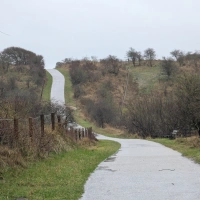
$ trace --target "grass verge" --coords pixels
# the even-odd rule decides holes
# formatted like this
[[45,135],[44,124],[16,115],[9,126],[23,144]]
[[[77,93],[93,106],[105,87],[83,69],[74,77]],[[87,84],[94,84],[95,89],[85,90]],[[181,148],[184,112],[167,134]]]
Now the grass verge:
[[46,72],[46,76],[47,80],[44,88],[43,93],[42,99],[46,101],[50,101],[51,88],[52,84],[52,78],[51,74],[47,71]]
[[188,138],[178,138],[174,140],[164,139],[149,139],[152,141],[157,142],[175,150],[181,153],[182,153],[183,156],[190,158],[195,161],[195,162],[200,163],[200,138],[196,137],[190,137]]
[[72,106],[76,106],[76,104],[74,100],[73,99],[73,95],[72,84],[70,78],[69,72],[67,68],[55,68],[64,75],[65,79],[65,89],[64,87],[65,93],[65,103],[68,105]]
[[63,199],[74,200],[80,198],[84,190],[84,185],[90,173],[94,171],[98,164],[109,156],[116,152],[120,148],[120,144],[112,141],[100,141],[94,146],[83,147],[66,153],[62,153],[58,155],[52,155],[47,159],[33,164],[25,170],[15,169],[10,169],[3,173],[0,182],[0,199],[15,199],[21,197],[32,199],[43,200],[41,199],[50,200],[59,200]]

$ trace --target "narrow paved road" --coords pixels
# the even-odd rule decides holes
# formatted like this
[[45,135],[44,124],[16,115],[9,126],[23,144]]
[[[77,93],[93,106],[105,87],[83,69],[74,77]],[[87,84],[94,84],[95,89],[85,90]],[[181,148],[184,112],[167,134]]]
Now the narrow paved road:
[[62,105],[63,104],[65,104],[64,89],[65,83],[65,79],[64,77],[58,70],[54,69],[46,69],[52,76],[53,81],[52,85],[51,94],[51,100],[54,101],[55,101]]
[[[111,138],[100,135],[98,135],[98,139],[104,139],[113,140],[121,143],[121,149],[114,155],[110,157],[99,165],[95,171],[91,175],[85,185],[85,191],[81,200],[200,200],[200,165],[196,164],[192,161],[186,158],[182,157],[180,153],[156,143],[144,140],[136,139],[123,139]],[[54,78],[59,81],[54,81],[53,84],[51,96],[60,101],[64,95],[58,82],[64,77],[53,70],[48,70]],[[55,86],[54,83],[58,83]]]
[[136,139],[114,139],[99,135],[97,139],[105,139],[114,140],[121,143],[121,149],[117,153],[101,163],[99,165],[89,178],[85,186],[85,192],[80,200],[155,200],[200,200],[200,165],[196,164],[187,158],[181,156],[181,154],[169,148],[167,148],[160,144],[144,140]]

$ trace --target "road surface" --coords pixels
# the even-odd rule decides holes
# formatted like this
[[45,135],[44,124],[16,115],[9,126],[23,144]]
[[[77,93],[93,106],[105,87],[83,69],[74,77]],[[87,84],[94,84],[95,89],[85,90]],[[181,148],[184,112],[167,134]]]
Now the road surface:
[[64,77],[58,70],[54,69],[45,69],[52,75],[53,83],[52,81],[51,96],[51,101],[55,101],[59,104],[65,104],[64,89],[65,83],[65,79]]
[[[92,173],[85,185],[85,191],[81,199],[82,200],[200,200],[200,165],[196,164],[192,161],[184,157],[179,153],[160,144],[149,141],[137,139],[123,139],[111,138],[100,135],[98,135],[98,139],[104,139],[118,141],[121,145],[120,150],[114,155],[105,160],[104,162],[100,163],[96,170]],[[51,97],[60,102],[64,102],[64,82],[62,74],[61,74],[55,70],[48,70],[51,74],[53,78],[53,83]]]
[[196,164],[192,161],[186,158],[181,156],[181,154],[160,144],[149,141],[137,139],[114,139],[99,135],[97,139],[107,139],[116,141],[121,143],[121,149],[117,153],[98,165],[96,170],[92,173],[85,185],[85,192],[80,200],[156,200],[200,200],[200,165]]

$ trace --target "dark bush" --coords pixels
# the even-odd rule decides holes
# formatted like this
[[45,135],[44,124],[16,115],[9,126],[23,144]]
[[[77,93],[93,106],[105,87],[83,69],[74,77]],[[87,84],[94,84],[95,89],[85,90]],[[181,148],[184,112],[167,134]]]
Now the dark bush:
[[84,91],[80,85],[75,85],[74,88],[74,98],[80,98],[84,93]]
[[109,55],[107,58],[100,60],[100,62],[104,67],[104,69],[102,71],[102,75],[106,75],[104,74],[109,73],[113,74],[117,76],[122,65],[119,59],[115,56],[113,56]]
[[87,80],[87,75],[83,68],[82,67],[78,65],[79,66],[74,66],[70,68],[70,73],[72,84],[75,85],[82,84],[86,82]]

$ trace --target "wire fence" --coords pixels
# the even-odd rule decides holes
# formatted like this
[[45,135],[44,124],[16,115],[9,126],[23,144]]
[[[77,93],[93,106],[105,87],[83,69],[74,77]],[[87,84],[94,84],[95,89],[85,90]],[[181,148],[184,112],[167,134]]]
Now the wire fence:
[[78,129],[73,127],[69,127],[69,123],[67,121],[66,116],[62,115],[57,115],[54,113],[50,113],[52,114],[46,115],[41,114],[41,115],[35,118],[19,119],[16,118],[12,119],[0,119],[0,145],[7,145],[11,147],[12,148],[14,143],[22,141],[25,141],[33,143],[37,146],[38,145],[40,145],[41,138],[46,137],[48,132],[51,132],[57,129],[57,130],[62,129],[66,135],[76,142],[86,137],[92,140],[95,139],[94,133],[92,132],[92,128],[80,128]]

